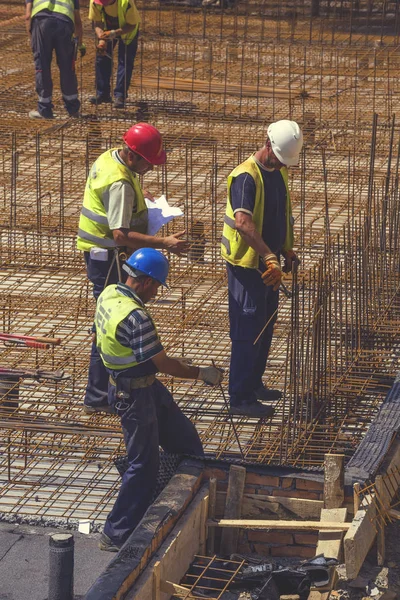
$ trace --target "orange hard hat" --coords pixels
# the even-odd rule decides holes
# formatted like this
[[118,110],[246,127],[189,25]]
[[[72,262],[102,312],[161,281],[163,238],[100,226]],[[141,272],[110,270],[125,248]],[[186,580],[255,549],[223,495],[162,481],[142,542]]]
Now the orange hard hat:
[[144,122],[140,122],[131,127],[124,135],[123,139],[125,143],[131,150],[139,155],[153,165],[158,165],[166,163],[166,154],[162,146],[162,137],[159,131],[152,125]]

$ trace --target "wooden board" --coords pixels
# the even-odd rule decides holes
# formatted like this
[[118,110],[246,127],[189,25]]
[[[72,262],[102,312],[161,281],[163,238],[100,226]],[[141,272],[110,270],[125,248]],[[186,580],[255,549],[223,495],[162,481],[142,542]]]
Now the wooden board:
[[236,527],[246,529],[269,529],[302,530],[341,530],[346,531],[351,527],[352,523],[336,522],[304,521],[269,520],[227,519],[222,519],[218,520],[210,520],[206,523],[208,527]]
[[368,552],[369,552],[376,535],[376,530],[372,522],[376,517],[376,509],[374,504],[367,505],[363,502],[360,509],[358,510],[344,539],[344,550],[346,569],[346,575],[348,579],[352,579],[356,578]]
[[[240,519],[242,510],[242,503],[246,474],[246,468],[239,466],[233,464],[230,468],[229,473],[228,487],[224,515],[224,519]],[[222,533],[220,548],[220,555],[229,555],[236,552],[238,540],[239,530],[234,528],[229,529],[225,528]]]
[[[173,585],[179,582],[188,569],[194,557],[198,553],[207,514],[208,492],[208,486],[203,486],[182,517],[162,545],[147,567],[126,596],[126,600],[153,600],[154,588],[153,572],[155,565],[159,564],[157,569],[157,578],[160,582],[160,600],[166,600],[170,598]],[[170,590],[165,593],[165,589]]]
[[341,507],[344,501],[344,455],[336,454],[325,454],[324,473],[324,505],[326,509],[333,509]]
[[[319,538],[316,550],[316,555],[323,553],[325,557],[334,558],[340,560],[342,541],[344,533],[343,530],[322,531],[322,529],[319,534]],[[321,512],[321,522],[344,522],[347,516],[347,508],[335,508],[333,509],[323,509]]]
[[[321,510],[324,506],[324,501],[282,497],[284,496],[273,496],[258,494],[244,494],[242,506],[242,518],[250,518],[266,516],[274,514],[284,518],[290,516],[288,512],[300,518],[312,519],[313,518],[320,519]],[[216,515],[223,515],[223,508],[225,504],[226,492],[217,492],[217,498]]]

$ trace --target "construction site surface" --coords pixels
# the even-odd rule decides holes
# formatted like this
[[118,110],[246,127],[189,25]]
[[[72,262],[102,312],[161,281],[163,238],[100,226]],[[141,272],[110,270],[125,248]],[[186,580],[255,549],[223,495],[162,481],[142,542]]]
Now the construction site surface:
[[[165,234],[185,230],[192,247],[187,257],[170,256],[169,290],[164,290],[149,307],[168,354],[189,357],[196,364],[214,364],[226,370],[222,389],[161,376],[185,414],[196,424],[207,457],[245,460],[247,464],[288,466],[319,470],[327,453],[343,454],[350,461],[382,404],[399,369],[400,287],[399,132],[399,2],[371,0],[283,1],[247,0],[204,7],[194,2],[137,1],[142,22],[133,79],[126,108],[120,111],[109,105],[91,106],[87,100],[94,94],[95,43],[85,2],[81,6],[88,54],[76,63],[83,118],[66,118],[59,87],[58,70],[54,69],[55,120],[31,121],[27,114],[36,104],[33,63],[20,3],[0,2],[0,104],[1,116],[0,312],[2,332],[62,339],[62,344],[43,350],[0,343],[0,367],[65,371],[71,377],[58,382],[0,379],[0,515],[5,519],[36,519],[40,522],[74,523],[87,518],[101,528],[121,482],[113,461],[125,453],[119,419],[111,415],[84,415],[82,408],[90,352],[94,302],[81,251],[76,250],[76,234],[85,183],[91,163],[107,148],[120,146],[123,133],[136,121],[149,121],[162,132],[168,157],[166,165],[146,175],[144,184],[155,196],[165,194],[171,205],[182,208],[184,216],[166,225]],[[280,293],[279,313],[264,383],[283,392],[272,421],[229,416],[226,407],[230,349],[226,273],[220,254],[220,240],[226,201],[226,177],[235,166],[264,144],[267,126],[277,119],[294,119],[302,126],[305,142],[299,167],[289,171],[297,250],[302,262],[297,273],[284,281],[288,294]]]

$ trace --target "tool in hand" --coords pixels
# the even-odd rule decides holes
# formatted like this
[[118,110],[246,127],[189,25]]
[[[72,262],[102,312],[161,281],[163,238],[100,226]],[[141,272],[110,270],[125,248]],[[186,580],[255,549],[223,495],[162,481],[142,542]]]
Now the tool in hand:
[[48,349],[52,345],[58,345],[61,343],[61,339],[57,338],[37,337],[20,335],[3,333],[0,333],[0,341],[3,341],[5,345],[21,345],[29,347],[44,349]]

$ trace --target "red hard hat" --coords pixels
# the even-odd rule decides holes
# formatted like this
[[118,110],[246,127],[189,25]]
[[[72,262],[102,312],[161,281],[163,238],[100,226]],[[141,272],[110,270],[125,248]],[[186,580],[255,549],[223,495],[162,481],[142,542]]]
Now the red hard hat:
[[160,132],[153,126],[145,122],[141,122],[134,125],[124,134],[123,139],[125,143],[131,150],[139,155],[153,165],[158,165],[166,163],[166,154],[162,147],[162,138]]

